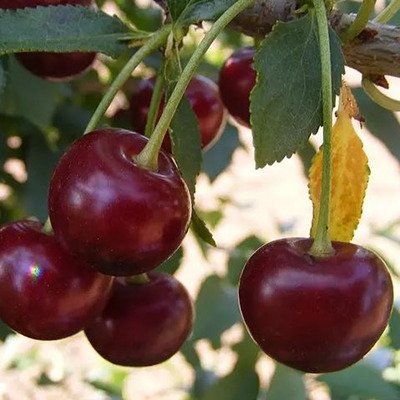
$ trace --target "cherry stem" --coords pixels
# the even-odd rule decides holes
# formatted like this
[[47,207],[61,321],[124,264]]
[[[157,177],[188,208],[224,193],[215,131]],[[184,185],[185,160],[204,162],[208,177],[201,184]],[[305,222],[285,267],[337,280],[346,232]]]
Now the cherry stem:
[[222,30],[242,11],[253,4],[254,0],[239,0],[221,15],[206,34],[201,42],[192,55],[188,63],[184,69],[168,101],[152,135],[149,141],[141,152],[135,157],[135,161],[140,165],[151,170],[157,171],[158,167],[158,155],[165,135],[188,85],[201,61],[208,49]]
[[392,0],[389,5],[380,12],[373,20],[373,22],[383,24],[387,23],[391,19],[392,19],[399,10],[400,8],[400,0]]
[[166,25],[158,31],[153,34],[150,38],[132,57],[120,72],[108,89],[91,118],[85,130],[85,134],[94,130],[111,103],[118,91],[130,77],[135,68],[153,51],[162,46],[166,41],[171,30],[171,25]]
[[332,100],[332,85],[331,66],[330,47],[328,23],[326,10],[324,0],[313,0],[317,19],[320,43],[321,72],[322,78],[323,118],[323,160],[322,181],[320,207],[316,234],[314,242],[309,251],[310,254],[317,257],[322,257],[330,255],[334,253],[329,233],[330,205],[331,183],[331,140],[332,118],[332,111],[333,107]]
[[132,284],[141,285],[146,284],[150,282],[150,279],[146,273],[142,273],[142,274],[132,276],[125,278],[126,282],[130,283],[128,284]]
[[164,59],[161,65],[155,82],[152,96],[149,108],[147,120],[145,128],[145,137],[151,137],[153,131],[155,126],[161,100],[163,93],[163,89],[165,81],[165,72],[164,70],[165,62]]
[[363,30],[366,26],[369,21],[369,17],[374,10],[376,0],[364,0],[361,4],[356,17],[353,22],[341,36],[341,40],[344,42],[348,42],[352,40],[358,36]]
[[382,107],[389,110],[394,111],[400,111],[400,101],[391,98],[380,91],[371,80],[364,76],[363,75],[362,82],[362,86],[366,94],[376,103]]

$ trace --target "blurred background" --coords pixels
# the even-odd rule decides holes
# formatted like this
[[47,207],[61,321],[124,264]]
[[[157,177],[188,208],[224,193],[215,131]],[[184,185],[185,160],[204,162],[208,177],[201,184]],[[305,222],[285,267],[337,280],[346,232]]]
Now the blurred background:
[[[399,115],[385,110],[372,102],[360,88],[361,74],[347,68],[345,79],[353,89],[366,124],[354,123],[368,156],[371,173],[362,219],[353,242],[371,248],[383,257],[390,268],[395,285],[396,303],[389,327],[377,345],[363,361],[341,372],[321,375],[303,374],[277,364],[261,353],[245,331],[239,313],[236,289],[241,270],[248,257],[263,243],[286,236],[308,236],[312,215],[307,184],[307,172],[313,155],[321,142],[321,132],[311,138],[309,146],[296,155],[277,164],[256,171],[254,166],[251,131],[229,122],[219,142],[204,155],[204,171],[198,179],[197,203],[203,217],[214,234],[218,247],[213,249],[189,232],[181,248],[162,268],[173,274],[187,287],[195,302],[196,320],[193,334],[180,353],[161,365],[142,369],[117,367],[101,359],[90,346],[83,334],[55,342],[37,342],[13,333],[5,325],[0,325],[0,400],[37,400],[64,399],[101,400],[105,399],[146,400],[400,400],[400,315],[399,310],[400,238],[400,131]],[[131,55],[125,54],[116,61],[100,56],[93,69],[69,84],[51,83],[35,77],[21,67],[12,56],[0,58],[8,73],[7,83],[0,96],[0,223],[31,216],[46,220],[48,183],[56,162],[69,143],[80,136],[107,87]],[[162,15],[159,8],[147,0],[97,1],[105,11],[132,22],[140,29],[153,31],[162,23]],[[103,124],[129,128],[129,97],[139,79],[153,75],[160,63],[159,55],[155,54],[140,66],[111,105]],[[233,50],[252,43],[252,39],[227,29],[211,47],[198,71],[217,82],[220,67]],[[182,51],[182,61],[186,61],[203,36],[203,29],[191,28]],[[361,3],[344,0],[337,5],[346,12],[355,12]],[[400,80],[389,78],[391,97],[399,94]],[[385,2],[377,1],[376,10],[381,10]],[[399,25],[400,17],[392,23]]]

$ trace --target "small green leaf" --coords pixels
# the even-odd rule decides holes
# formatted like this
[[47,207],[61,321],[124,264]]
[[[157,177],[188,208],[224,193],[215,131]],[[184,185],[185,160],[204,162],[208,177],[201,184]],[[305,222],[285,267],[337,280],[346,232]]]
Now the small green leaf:
[[[254,369],[260,353],[260,348],[255,343],[251,337],[246,332],[243,339],[243,340],[232,347],[232,350],[236,352],[238,356],[238,359],[236,367],[239,367],[243,369]],[[243,325],[243,329],[246,330],[246,329]]]
[[234,151],[241,145],[238,134],[237,128],[229,124],[228,123],[222,135],[215,145],[203,155],[203,170],[208,176],[211,182],[212,182],[223,172],[228,168],[231,162]]
[[215,247],[217,246],[212,234],[209,230],[204,222],[198,215],[194,209],[193,209],[192,213],[191,226],[195,234],[205,242]]
[[59,52],[82,51],[95,51],[103,53],[115,58],[127,49],[127,43],[121,41],[131,31],[115,16],[110,16],[100,10],[94,10],[83,6],[53,6],[30,8],[15,10],[0,10],[0,54],[28,51],[48,51]]
[[187,26],[194,23],[200,22],[204,20],[215,20],[224,12],[236,2],[236,0],[167,0],[168,5],[173,21],[182,26]]
[[183,250],[181,246],[169,259],[161,264],[157,269],[157,271],[159,271],[167,273],[171,275],[174,275],[177,270],[180,266],[182,262],[183,258]]
[[201,139],[196,118],[187,98],[183,97],[171,122],[170,129],[170,133],[172,144],[172,151],[179,168],[191,194],[192,201],[194,198],[196,179],[200,172],[202,163],[201,144]]
[[276,364],[276,368],[273,376],[270,382],[266,397],[266,400],[280,400],[284,399],[297,400],[307,400],[307,394],[304,381],[303,380],[303,374],[280,364]]
[[8,80],[2,101],[1,106],[2,111],[7,115],[24,117],[34,125],[43,130],[50,126],[57,104],[61,101],[62,97],[63,85],[49,82],[39,78],[26,71],[12,56],[9,61]]
[[13,332],[4,322],[0,320],[0,341],[4,341],[8,336],[9,335],[13,333]]
[[306,178],[308,179],[309,175],[309,171],[312,164],[313,157],[315,156],[316,152],[316,150],[312,144],[308,141],[305,146],[297,150],[297,153],[302,163],[303,167],[303,172]]
[[[316,132],[322,124],[322,93],[321,68],[318,29],[314,14],[310,13],[306,17],[287,23],[277,23],[271,33],[265,38],[256,54],[254,66],[257,72],[257,82],[251,94],[251,121],[253,130],[256,166],[259,168],[291,156],[298,149],[305,145],[310,135]],[[338,94],[340,89],[341,81],[341,75],[344,71],[344,61],[340,41],[334,31],[330,30],[333,93]]]
[[361,362],[356,365],[342,371],[328,374],[320,375],[317,379],[322,382],[326,383],[330,389],[332,398],[346,399],[355,397],[360,400],[368,400],[372,399],[387,400],[395,400],[400,398],[400,392],[391,384],[383,379],[381,372],[377,369],[365,363]]
[[220,347],[221,334],[235,324],[241,320],[240,315],[237,298],[237,294],[235,288],[216,275],[212,275],[205,280],[202,285],[196,303],[196,320],[192,340],[209,339],[215,348]]
[[249,258],[258,248],[265,243],[255,236],[249,236],[237,245],[236,245],[234,250],[232,250],[228,263],[227,277],[231,283],[235,286],[237,286],[239,281],[240,275],[245,265]]

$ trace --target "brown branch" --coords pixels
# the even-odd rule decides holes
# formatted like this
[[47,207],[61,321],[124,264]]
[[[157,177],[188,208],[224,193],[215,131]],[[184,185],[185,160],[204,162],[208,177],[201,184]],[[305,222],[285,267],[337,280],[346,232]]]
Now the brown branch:
[[[388,75],[400,77],[400,28],[387,25],[381,25],[370,22],[361,34],[354,40],[350,43],[343,46],[343,50],[346,60],[347,65],[358,70],[364,74],[371,75]],[[254,6],[246,10],[233,21],[231,25],[232,28],[250,36],[264,36],[271,31],[274,24],[278,21],[282,21],[286,22],[300,17],[295,12],[297,5],[297,0],[256,0]],[[331,26],[339,35],[351,24],[355,16],[334,11],[330,16]],[[167,8],[164,0],[154,0],[165,10]]]

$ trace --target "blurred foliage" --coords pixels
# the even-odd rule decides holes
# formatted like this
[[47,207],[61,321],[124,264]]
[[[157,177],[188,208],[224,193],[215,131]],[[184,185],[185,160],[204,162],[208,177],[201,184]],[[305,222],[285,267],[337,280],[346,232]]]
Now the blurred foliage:
[[[47,188],[55,164],[66,147],[83,132],[90,117],[108,86],[134,51],[129,50],[114,61],[104,56],[99,57],[98,68],[67,84],[48,82],[35,77],[20,66],[12,55],[0,57],[0,184],[8,190],[0,202],[0,222],[4,223],[19,218],[31,216],[44,220],[47,214]],[[198,400],[305,400],[309,398],[310,386],[302,374],[277,364],[269,384],[261,383],[259,369],[260,352],[242,326],[236,290],[242,268],[248,257],[265,242],[256,236],[249,236],[229,250],[226,273],[209,275],[202,283],[196,302],[196,320],[193,334],[181,351],[193,369],[195,378],[192,386],[186,387],[187,399]],[[333,400],[400,400],[400,377],[390,379],[368,359],[342,372],[311,377],[312,383],[321,385]],[[357,87],[355,94],[367,127],[387,148],[396,159],[400,161],[399,121],[394,114],[378,107]],[[203,171],[212,183],[228,169],[235,152],[241,145],[236,126],[228,124],[219,142],[203,156]],[[122,20],[129,21],[140,29],[153,31],[161,25],[163,16],[159,7],[137,3],[133,0],[114,0],[114,5]],[[219,36],[219,43],[204,59],[198,71],[217,80],[219,67],[232,50],[252,41],[229,29]],[[120,105],[101,123],[129,129],[128,99],[138,77],[155,74],[160,64],[160,55],[156,53],[146,59],[139,72],[124,87],[120,95]],[[205,365],[197,349],[200,342],[206,342],[217,352],[228,347],[235,355],[235,361],[231,371],[222,377]],[[388,332],[382,343],[391,355],[390,368],[399,372],[400,359],[393,356],[400,350],[400,312],[394,309]],[[123,398],[122,387],[127,374],[126,370],[109,374],[107,378],[89,380],[90,384],[100,389],[112,399]],[[202,34],[191,28],[182,53],[182,64],[186,63]],[[184,260],[184,252],[180,248],[172,258],[161,266],[162,271],[174,274]],[[218,209],[207,212],[199,211],[199,215],[214,229],[224,217],[222,211]],[[299,154],[306,173],[316,151],[309,143]],[[236,328],[242,333],[236,342],[227,344],[223,337],[227,331]],[[359,3],[352,1],[337,3],[344,12],[356,12]],[[25,358],[13,364],[11,368],[21,368],[36,358],[30,352]],[[376,233],[400,244],[400,237],[392,230]],[[20,174],[11,173],[5,166],[10,160],[18,163]],[[0,340],[5,341],[11,331],[0,322]],[[38,385],[54,384],[47,375],[42,375]],[[210,247],[206,244],[199,242],[205,257]],[[98,1],[99,7],[106,1]]]

